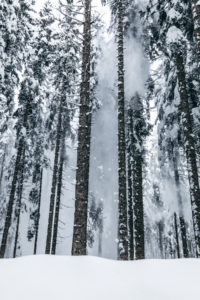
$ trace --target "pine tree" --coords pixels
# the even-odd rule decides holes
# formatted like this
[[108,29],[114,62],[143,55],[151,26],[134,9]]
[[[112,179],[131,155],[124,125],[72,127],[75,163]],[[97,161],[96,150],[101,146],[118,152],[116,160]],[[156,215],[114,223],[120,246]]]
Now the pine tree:
[[190,185],[190,189],[192,209],[193,218],[194,224],[195,236],[197,247],[197,252],[199,256],[200,248],[200,195],[199,178],[198,174],[196,153],[195,148],[195,144],[193,135],[191,115],[188,100],[188,95],[187,91],[185,70],[184,65],[183,54],[180,50],[176,55],[177,74],[179,85],[179,89],[181,105],[182,115],[183,128],[185,141],[185,148],[188,165],[188,173]]
[[72,251],[72,255],[86,255],[87,241],[87,220],[88,198],[89,170],[90,146],[91,119],[90,96],[90,73],[91,63],[90,59],[91,49],[91,0],[84,0],[84,20],[83,37],[82,60],[82,76],[81,81],[80,102],[79,123],[78,138],[77,161],[76,186],[75,197],[75,206],[74,225],[73,234]]
[[[126,161],[126,147],[125,124],[125,97],[124,74],[124,29],[125,9],[128,1],[118,0],[116,1],[111,1],[110,4],[113,18],[116,29],[116,33],[118,57],[118,193],[119,201],[118,208],[119,212],[118,231],[118,255],[120,260],[128,260],[128,229],[127,206],[128,202],[127,197],[127,189],[126,174],[127,170]],[[103,3],[107,3],[104,0]],[[130,188],[129,191],[130,194]]]
[[[165,135],[165,141],[160,140],[160,145],[167,145],[166,150],[168,154],[171,150],[171,141],[166,132],[166,128],[173,128],[177,138],[180,136],[176,128],[176,124],[177,120],[181,120],[181,124],[182,144],[185,149],[186,158],[187,160],[190,190],[193,218],[196,243],[199,249],[199,188],[197,164],[196,151],[196,144],[193,136],[194,132],[193,122],[191,110],[188,84],[187,77],[187,66],[189,54],[189,50],[193,44],[192,34],[193,32],[193,27],[191,9],[189,1],[184,4],[179,1],[174,3],[170,0],[170,5],[165,5],[165,1],[159,1],[156,6],[152,0],[147,10],[147,14],[153,22],[151,22],[150,27],[152,37],[149,42],[149,47],[152,51],[153,55],[150,56],[155,59],[161,52],[164,56],[165,73],[164,74],[166,82],[166,93],[162,99],[163,103],[160,110],[159,115],[163,125],[161,133],[164,138]],[[164,103],[170,103],[176,113],[175,119],[173,113],[166,115],[166,109]],[[176,101],[177,97],[181,103],[177,105]],[[179,148],[180,146],[180,138],[179,140]],[[184,234],[184,228],[182,232]]]
[[43,110],[47,105],[49,98],[49,90],[51,83],[50,79],[53,74],[49,75],[55,48],[54,44],[56,34],[54,29],[55,19],[52,13],[52,6],[48,1],[39,13],[40,18],[36,20],[37,31],[35,33],[34,38],[31,42],[32,56],[32,61],[31,68],[33,73],[33,77],[37,80],[40,86],[38,97],[38,103],[34,113],[32,115],[31,122],[32,120],[33,129],[31,133],[31,138],[35,137],[35,142],[33,141],[34,154],[33,155],[34,159],[32,163],[31,171],[32,181],[32,188],[29,194],[29,200],[31,204],[30,219],[31,223],[28,229],[28,240],[30,241],[34,236],[34,254],[36,254],[39,228],[40,214],[43,170],[47,165],[47,159],[45,155],[45,149],[46,145],[45,140],[46,135],[45,128],[45,116]]
[[133,119],[132,110],[129,106],[128,111],[128,122],[127,137],[128,135],[127,142],[127,163],[128,191],[128,219],[129,239],[129,259],[132,260],[134,259],[134,220],[133,222],[134,217],[133,208],[133,174],[134,170],[133,149],[134,140],[133,131]]
[[[58,173],[58,180],[56,204],[55,211],[54,224],[52,242],[52,248],[51,252],[52,254],[56,254],[57,240],[58,233],[59,215],[61,203],[62,184],[63,174],[63,170],[65,157],[65,139],[66,138],[62,137],[62,143],[60,151],[61,151],[60,156],[59,166]],[[62,132],[64,135],[64,130]]]
[[21,162],[20,172],[18,182],[17,196],[16,211],[16,229],[14,245],[13,257],[15,258],[17,253],[18,243],[19,234],[20,218],[22,202],[23,185],[24,181],[24,164],[25,154],[25,150],[23,150],[23,156]]
[[8,205],[5,222],[4,228],[1,245],[0,252],[0,257],[3,258],[5,253],[6,248],[9,229],[11,225],[12,220],[13,208],[14,204],[17,181],[20,168],[20,164],[24,147],[28,118],[30,111],[30,107],[31,97],[29,91],[29,82],[25,80],[22,84],[21,93],[18,97],[22,97],[25,101],[24,109],[23,114],[21,129],[19,140],[17,148],[17,152],[15,164],[13,177],[12,181],[11,188]]
[[190,0],[192,8],[193,17],[194,29],[194,34],[196,42],[196,49],[197,50],[198,66],[200,71],[200,4],[198,0]]
[[[63,17],[60,22],[61,31],[56,35],[57,43],[53,57],[50,70],[53,75],[51,82],[55,88],[55,92],[50,102],[50,114],[46,126],[49,131],[49,140],[54,146],[54,141],[56,139],[54,152],[54,159],[51,191],[48,223],[46,245],[46,254],[55,253],[58,229],[59,211],[61,196],[63,170],[65,146],[65,138],[71,135],[71,130],[70,123],[74,114],[74,110],[73,99],[75,102],[76,85],[78,65],[79,46],[76,35],[77,34],[76,25],[71,17],[68,17],[68,9],[73,8],[73,5],[62,5],[61,2],[60,10],[63,15]],[[57,130],[51,130],[54,126]],[[56,199],[56,189],[57,191],[57,202]],[[59,106],[58,103],[58,97],[59,99]]]
[[125,102],[124,79],[124,29],[123,25],[124,13],[124,5],[123,1],[117,1],[117,14],[118,30],[117,35],[118,41],[118,166],[119,164],[118,173],[119,195],[119,258],[122,260],[128,260],[128,243],[127,236],[128,238],[127,221],[127,205],[126,182],[126,158],[125,125]]

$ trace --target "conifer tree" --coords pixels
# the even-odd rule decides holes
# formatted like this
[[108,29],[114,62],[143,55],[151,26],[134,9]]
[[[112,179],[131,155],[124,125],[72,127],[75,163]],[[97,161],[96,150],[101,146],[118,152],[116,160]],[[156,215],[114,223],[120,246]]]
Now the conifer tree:
[[198,62],[199,72],[200,70],[200,4],[198,0],[190,0],[192,8],[193,17],[194,29],[194,34],[196,42],[196,46]]
[[91,61],[90,62],[91,49],[91,0],[84,0],[84,17],[83,34],[82,57],[82,73],[80,93],[80,104],[79,121],[78,138],[77,163],[75,201],[74,227],[73,230],[72,255],[86,255],[87,241],[87,222],[88,200],[89,169],[90,147],[91,119],[90,77]]
[[[149,46],[153,53],[150,57],[157,58],[161,52],[164,56],[164,74],[166,82],[166,93],[162,98],[162,105],[158,116],[163,119],[161,125],[163,125],[161,133],[165,138],[165,142],[161,140],[160,141],[161,146],[165,145],[166,153],[171,152],[171,140],[166,133],[166,128],[173,128],[176,138],[174,136],[174,141],[178,138],[180,148],[180,130],[178,133],[176,125],[177,120],[181,120],[181,133],[182,137],[181,141],[182,145],[185,149],[185,153],[186,157],[191,199],[196,245],[199,249],[199,215],[200,201],[198,172],[197,168],[196,145],[193,135],[194,133],[194,123],[192,117],[190,102],[188,80],[187,67],[189,52],[193,43],[192,32],[193,34],[193,27],[191,9],[189,1],[186,1],[185,5],[179,1],[174,3],[170,0],[170,5],[165,5],[165,1],[158,1],[158,5],[154,5],[154,1],[151,1],[146,13],[153,20],[150,25],[152,36],[150,36]],[[164,108],[171,104],[176,115],[173,113],[167,115],[166,112],[171,111]],[[185,235],[185,231],[182,227],[182,234]],[[181,104],[177,105],[177,97]],[[182,225],[186,222],[181,221]],[[185,248],[185,256],[187,251]],[[168,103],[167,105],[163,103]]]
[[[65,138],[71,135],[70,123],[74,114],[73,100],[75,99],[77,74],[78,70],[78,66],[79,44],[76,35],[77,34],[76,25],[73,21],[73,17],[68,16],[68,9],[73,8],[73,4],[64,5],[60,2],[60,10],[63,16],[60,22],[61,31],[57,35],[57,44],[55,48],[50,70],[53,75],[51,82],[55,88],[55,93],[50,102],[50,114],[47,120],[47,127],[49,131],[49,139],[51,143],[55,141],[54,154],[54,158],[52,180],[50,202],[48,223],[46,245],[45,254],[55,253],[57,237],[59,216],[59,211],[61,198],[62,182],[65,147]],[[55,132],[51,132],[53,126],[56,128]],[[56,189],[57,191],[57,202],[56,199]]]

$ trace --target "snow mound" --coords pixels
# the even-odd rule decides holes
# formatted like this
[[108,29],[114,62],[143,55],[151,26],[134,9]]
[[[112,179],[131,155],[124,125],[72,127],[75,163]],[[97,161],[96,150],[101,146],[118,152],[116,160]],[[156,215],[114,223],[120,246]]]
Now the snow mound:
[[199,288],[200,276],[200,260],[195,259],[181,260],[149,260],[133,262],[121,262],[105,260],[93,257],[74,257],[46,256],[42,255],[38,256],[25,257],[17,259],[0,260],[0,296],[1,300],[83,300],[184,300],[200,300]]

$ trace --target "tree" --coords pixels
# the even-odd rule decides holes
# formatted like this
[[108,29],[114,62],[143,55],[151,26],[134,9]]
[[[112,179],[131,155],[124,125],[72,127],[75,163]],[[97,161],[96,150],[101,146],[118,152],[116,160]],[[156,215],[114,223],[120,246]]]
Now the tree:
[[19,140],[17,148],[17,153],[16,157],[14,170],[9,199],[8,205],[5,222],[4,228],[1,245],[0,252],[0,257],[3,258],[5,253],[6,248],[9,229],[11,225],[12,220],[13,208],[14,204],[17,181],[20,168],[20,164],[24,147],[25,140],[26,136],[26,132],[28,120],[28,117],[30,112],[30,108],[32,97],[33,95],[30,94],[29,87],[29,82],[30,81],[26,80],[22,83],[21,88],[21,92],[19,96],[20,98],[21,96],[23,100],[25,100],[21,127]]
[[192,8],[193,17],[194,29],[194,34],[196,42],[196,46],[198,61],[198,66],[200,71],[200,4],[198,0],[190,0]]
[[[61,21],[60,24],[61,31],[57,34],[57,44],[51,66],[51,73],[53,74],[52,83],[55,88],[55,92],[50,103],[50,115],[47,121],[47,128],[49,129],[54,126],[56,127],[55,133],[49,132],[50,140],[54,145],[54,137],[56,141],[55,146],[53,171],[51,191],[49,213],[47,233],[46,246],[45,254],[55,253],[56,247],[60,202],[62,185],[62,181],[65,146],[65,138],[71,135],[71,128],[70,123],[74,114],[74,109],[73,100],[75,101],[76,88],[75,88],[78,70],[78,64],[79,46],[76,35],[76,24],[73,23],[73,18],[69,17],[67,13],[71,4],[63,6],[61,2],[61,12],[64,17]],[[57,101],[58,97],[59,99],[59,107]],[[56,189],[57,191],[57,202],[56,199]],[[54,209],[55,211],[55,219],[54,216]],[[66,13],[62,10],[65,9]],[[54,224],[52,223],[54,218]]]
[[[172,140],[166,131],[171,127],[169,131],[174,129],[173,144],[177,137],[178,142],[179,149],[181,142],[185,150],[186,157],[192,208],[195,236],[197,248],[199,248],[199,210],[200,202],[198,170],[197,169],[196,144],[194,138],[194,123],[192,118],[192,114],[190,102],[191,101],[188,82],[187,80],[188,76],[187,66],[192,44],[193,46],[193,24],[190,3],[188,0],[184,5],[181,1],[175,2],[170,1],[170,5],[160,0],[156,6],[152,0],[147,10],[147,14],[152,21],[149,27],[151,32],[149,46],[152,51],[153,55],[151,55],[154,59],[162,53],[164,56],[164,73],[166,85],[166,94],[163,95],[160,107],[159,117],[162,121],[160,131],[165,140],[160,140],[160,144],[165,146],[166,153],[170,154]],[[181,120],[181,130],[177,130],[176,125],[177,120]],[[173,110],[171,113],[166,107],[170,104]],[[177,97],[180,102],[177,106]],[[184,233],[184,228],[182,232]]]
[[195,236],[197,247],[197,255],[200,256],[200,195],[199,178],[198,174],[196,153],[192,127],[192,122],[191,117],[188,100],[188,96],[186,82],[185,78],[186,78],[184,65],[183,54],[181,50],[178,50],[176,56],[177,75],[179,84],[179,91],[181,103],[182,115],[183,129],[185,141],[185,148],[188,165],[188,173],[190,186],[190,190],[192,210],[194,225]]
[[87,241],[87,221],[88,199],[89,170],[90,146],[91,119],[90,78],[90,70],[91,64],[90,60],[91,48],[91,0],[84,0],[84,20],[83,37],[82,60],[82,73],[80,93],[80,104],[79,121],[78,138],[77,163],[75,201],[74,227],[73,230],[72,255],[86,255]]

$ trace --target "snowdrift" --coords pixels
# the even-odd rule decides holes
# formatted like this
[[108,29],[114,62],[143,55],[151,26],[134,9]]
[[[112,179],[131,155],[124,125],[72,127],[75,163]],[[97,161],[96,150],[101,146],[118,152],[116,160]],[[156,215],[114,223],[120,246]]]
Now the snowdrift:
[[5,259],[0,261],[0,296],[1,300],[83,300],[184,300],[200,300],[200,293],[199,289],[200,277],[200,260],[195,259],[181,260],[151,260],[132,262],[122,262],[112,261],[91,257],[77,257],[45,256],[41,255],[14,259]]

